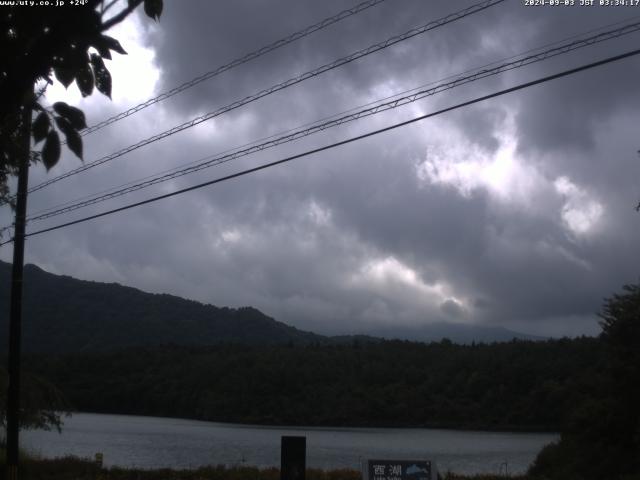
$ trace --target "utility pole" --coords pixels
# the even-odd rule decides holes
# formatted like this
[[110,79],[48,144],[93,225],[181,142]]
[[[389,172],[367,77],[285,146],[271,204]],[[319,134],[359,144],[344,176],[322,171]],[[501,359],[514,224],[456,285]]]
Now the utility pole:
[[20,411],[21,335],[24,254],[27,200],[28,178],[30,158],[31,114],[31,105],[26,101],[22,106],[19,138],[18,163],[18,181],[16,201],[15,223],[10,305],[8,374],[7,409],[7,480],[18,480]]

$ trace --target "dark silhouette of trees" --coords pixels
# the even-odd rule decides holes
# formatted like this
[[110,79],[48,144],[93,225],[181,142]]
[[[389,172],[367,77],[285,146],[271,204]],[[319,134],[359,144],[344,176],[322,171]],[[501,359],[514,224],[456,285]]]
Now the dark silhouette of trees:
[[123,349],[58,355],[32,356],[25,360],[29,368],[58,386],[75,409],[82,411],[193,418],[216,421],[288,425],[419,426],[521,430],[557,430],[563,427],[575,404],[582,403],[582,385],[595,374],[603,356],[600,342],[592,338],[540,342],[514,342],[465,346],[444,341],[430,344],[394,341],[346,343],[341,345],[258,345],[174,346]]
[[[21,145],[20,139],[27,126],[23,124],[30,115],[24,116],[25,109],[33,111],[33,122],[30,129],[35,144],[43,143],[41,149],[31,154],[31,162],[42,161],[47,169],[53,168],[60,156],[62,134],[69,149],[82,159],[82,140],[79,132],[87,126],[83,112],[63,102],[56,103],[50,111],[44,108],[40,99],[47,83],[51,84],[54,78],[67,87],[75,81],[83,96],[91,95],[96,90],[109,97],[111,93],[111,76],[104,62],[114,52],[126,54],[119,41],[103,33],[121,22],[141,4],[149,17],[159,20],[163,5],[162,0],[131,0],[124,6],[114,0],[84,0],[77,5],[51,6],[30,6],[18,1],[16,6],[1,6],[0,11],[0,200],[9,201],[7,182],[9,177],[17,174]],[[35,92],[34,85],[42,86]]]
[[575,410],[558,443],[545,448],[539,456],[531,472],[537,476],[552,479],[625,479],[640,478],[640,285],[626,285],[622,293],[614,295],[605,301],[601,314],[602,333],[599,340],[604,344],[605,359],[604,368],[588,382],[586,399],[576,405]]
[[620,473],[640,473],[640,285],[626,285],[622,294],[617,294],[607,300],[601,314],[602,338],[607,346],[609,379],[613,400],[612,425],[604,432],[618,452],[618,466]]
[[[21,427],[26,429],[35,428],[48,430],[55,429],[60,431],[63,421],[63,417],[69,406],[65,397],[59,389],[50,382],[37,375],[25,372],[21,392],[22,403],[20,423]],[[6,400],[5,396],[0,396],[0,424],[6,428]],[[6,392],[8,379],[6,369],[0,367],[0,388],[2,392]]]
[[[163,5],[162,0],[129,0],[126,4],[113,0],[78,0],[73,2],[45,2],[18,2],[0,7],[0,204],[13,203],[7,183],[10,176],[19,176],[18,191],[20,198],[16,211],[14,254],[14,269],[12,281],[11,335],[9,361],[9,389],[7,406],[2,399],[2,418],[7,418],[8,465],[17,469],[17,427],[18,423],[45,426],[59,424],[59,418],[52,409],[59,407],[43,383],[30,392],[40,397],[33,405],[40,412],[29,418],[17,419],[25,411],[20,405],[20,340],[19,334],[22,274],[28,169],[31,163],[41,161],[48,170],[57,163],[60,157],[63,136],[69,149],[82,160],[83,146],[80,131],[87,127],[84,112],[63,102],[54,103],[49,110],[41,101],[47,85],[55,79],[67,87],[75,81],[83,96],[91,95],[96,90],[111,97],[112,79],[103,59],[111,59],[111,52],[126,53],[118,41],[103,32],[121,22],[141,4],[149,17],[159,20]],[[42,143],[41,151],[31,151],[31,139],[35,145]]]

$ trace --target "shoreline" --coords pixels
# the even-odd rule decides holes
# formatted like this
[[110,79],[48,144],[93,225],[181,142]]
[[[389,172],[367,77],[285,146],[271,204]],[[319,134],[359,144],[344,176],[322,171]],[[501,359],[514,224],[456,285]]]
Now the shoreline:
[[200,422],[235,428],[252,428],[282,430],[305,430],[326,431],[330,430],[341,431],[366,430],[445,430],[474,433],[503,433],[526,434],[546,434],[559,435],[560,429],[545,429],[520,425],[506,426],[463,426],[445,423],[420,425],[410,424],[344,424],[340,425],[304,424],[282,425],[265,423],[242,423],[230,421],[214,420],[191,417],[181,417],[150,415],[139,413],[71,411],[63,413],[65,417],[67,413],[72,416],[77,414],[96,415],[106,415],[130,417],[143,417],[149,419],[186,421]]
[[[94,480],[165,480],[169,478],[176,480],[280,480],[280,468],[236,467],[229,467],[221,465],[214,465],[192,469],[169,469],[165,468],[151,469],[144,469],[113,467],[103,467],[90,459],[70,456],[56,459],[24,458],[21,462],[21,471],[23,476],[27,478],[46,478],[50,480],[68,480],[80,478]],[[305,480],[362,480],[362,475],[359,470],[345,469],[324,470],[307,468]],[[514,480],[533,480],[530,476],[524,475],[509,476],[480,474],[474,475],[462,475],[449,472],[441,472],[439,477],[443,480],[503,480],[507,478]],[[4,457],[0,463],[0,480],[4,480],[6,472]]]
[[460,475],[499,474],[501,464],[508,460],[509,470],[514,474],[523,475],[534,461],[537,454],[544,446],[557,440],[554,435],[529,433],[505,433],[427,429],[392,429],[305,427],[254,426],[205,422],[185,419],[82,413],[76,412],[72,418],[66,419],[62,435],[52,432],[25,432],[22,445],[36,457],[50,459],[72,455],[91,460],[96,452],[103,453],[104,466],[125,469],[155,470],[159,468],[175,470],[187,469],[191,470],[212,465],[241,466],[263,468],[279,467],[281,436],[298,435],[307,437],[307,467],[323,470],[346,469],[360,470],[361,458],[427,458],[435,460],[442,471],[450,470]]

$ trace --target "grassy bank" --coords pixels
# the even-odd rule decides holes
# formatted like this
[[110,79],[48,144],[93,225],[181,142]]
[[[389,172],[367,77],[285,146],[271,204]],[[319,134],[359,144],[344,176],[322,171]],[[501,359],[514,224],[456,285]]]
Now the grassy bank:
[[[280,476],[279,468],[260,469],[253,467],[239,467],[229,468],[222,466],[213,466],[190,470],[176,470],[168,469],[146,470],[115,468],[101,468],[91,461],[74,457],[68,457],[54,460],[44,459],[28,459],[23,462],[21,472],[21,479],[28,480],[279,480]],[[327,471],[315,469],[307,469],[306,480],[361,480],[361,475],[360,471],[347,469]],[[443,478],[447,480],[504,480],[504,476],[483,475],[471,476],[460,476],[446,473]],[[3,463],[0,469],[0,480],[6,480],[6,469]],[[513,480],[526,480],[527,476],[509,477]]]

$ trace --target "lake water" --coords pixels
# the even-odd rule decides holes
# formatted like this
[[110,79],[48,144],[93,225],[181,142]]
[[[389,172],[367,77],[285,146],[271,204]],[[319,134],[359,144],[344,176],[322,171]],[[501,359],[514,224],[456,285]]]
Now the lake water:
[[555,434],[505,433],[432,429],[324,428],[274,427],[238,425],[166,418],[78,413],[65,420],[62,433],[37,431],[26,431],[21,434],[21,445],[32,452],[48,458],[70,455],[93,458],[96,452],[103,453],[105,466],[149,468],[193,468],[206,465],[248,465],[262,467],[279,466],[281,435],[304,435],[307,439],[307,463],[309,467],[326,469],[343,468],[360,469],[360,462],[368,458],[387,459],[430,459],[436,461],[439,470],[460,473],[504,473],[505,465],[509,473],[524,472],[544,445],[558,439]]

